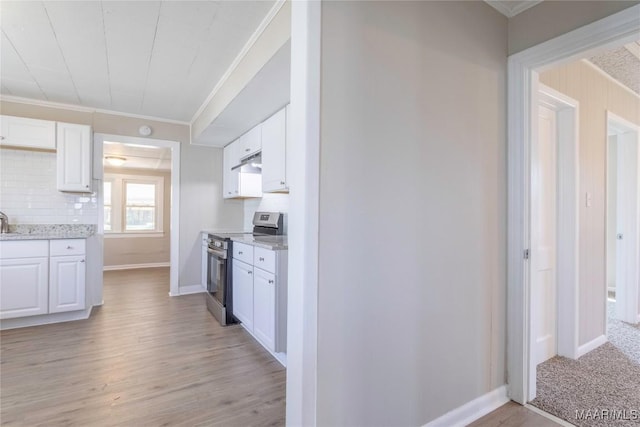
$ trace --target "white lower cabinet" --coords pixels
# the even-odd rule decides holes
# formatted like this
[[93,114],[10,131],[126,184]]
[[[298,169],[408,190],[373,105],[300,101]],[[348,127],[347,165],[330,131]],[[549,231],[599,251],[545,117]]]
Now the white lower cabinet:
[[233,314],[244,326],[265,348],[275,353],[286,353],[287,291],[287,250],[274,251],[237,242],[233,242],[233,251],[234,255],[232,272],[233,294]]
[[48,256],[43,257],[0,259],[0,319],[4,319],[44,314],[48,313]]
[[275,330],[276,296],[275,275],[254,267],[254,284],[253,331],[255,336],[268,348],[275,351]]
[[247,264],[237,259],[234,259],[232,269],[233,279],[232,283],[233,313],[236,318],[242,322],[247,329],[252,330],[254,317],[253,308],[253,296],[254,292],[253,275],[253,266]]
[[85,308],[85,283],[86,265],[84,255],[77,255],[73,256],[58,256],[50,258],[49,309],[49,313],[54,313],[70,311],[81,310]]
[[5,319],[81,310],[85,309],[86,278],[85,239],[63,239],[61,240],[40,240],[6,241],[0,242],[0,319]]

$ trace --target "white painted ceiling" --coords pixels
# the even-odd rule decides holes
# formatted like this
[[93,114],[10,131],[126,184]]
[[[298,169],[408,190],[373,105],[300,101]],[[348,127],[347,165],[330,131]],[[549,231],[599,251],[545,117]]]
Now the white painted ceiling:
[[126,144],[115,141],[105,141],[103,148],[103,157],[113,156],[127,159],[122,165],[116,167],[104,162],[105,167],[116,169],[147,169],[163,171],[171,171],[171,148],[165,148],[146,146]]
[[635,42],[630,44],[601,53],[588,58],[589,61],[616,80],[640,96],[640,42]]
[[84,106],[93,108],[189,122],[273,5],[274,1],[4,1],[0,2],[0,28],[2,32],[0,44],[0,94]]

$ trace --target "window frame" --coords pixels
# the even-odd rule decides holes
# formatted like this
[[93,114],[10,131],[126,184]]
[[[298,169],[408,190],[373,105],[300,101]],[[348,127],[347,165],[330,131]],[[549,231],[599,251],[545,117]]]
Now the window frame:
[[[103,182],[111,182],[112,201],[111,208],[111,231],[104,230],[104,236],[110,238],[151,237],[164,237],[164,189],[165,181],[163,176],[151,175],[131,175],[111,173],[105,173]],[[126,187],[127,183],[148,184],[155,185],[155,230],[126,230]]]

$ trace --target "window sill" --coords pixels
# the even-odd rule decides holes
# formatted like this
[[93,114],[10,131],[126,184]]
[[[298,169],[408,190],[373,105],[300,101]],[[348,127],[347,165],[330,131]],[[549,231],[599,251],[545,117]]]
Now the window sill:
[[104,235],[105,238],[160,238],[165,237],[165,232],[106,232],[105,230]]

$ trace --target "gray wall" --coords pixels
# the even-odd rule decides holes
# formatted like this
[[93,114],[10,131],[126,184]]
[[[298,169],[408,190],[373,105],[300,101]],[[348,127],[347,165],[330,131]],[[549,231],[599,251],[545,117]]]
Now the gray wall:
[[181,199],[189,202],[181,202],[180,223],[180,286],[187,286],[201,284],[201,257],[202,251],[200,237],[200,232],[204,229],[242,230],[243,224],[244,207],[242,200],[226,200],[222,198],[222,153],[223,149],[183,144],[181,152]]
[[148,170],[128,169],[124,168],[118,169],[108,168],[104,172],[114,175],[159,176],[164,177],[163,212],[163,237],[108,237],[104,239],[104,266],[115,266],[137,264],[160,263],[168,263],[170,259],[170,233],[171,203],[171,172]]
[[575,0],[553,1],[547,0],[509,19],[508,30],[509,54],[516,53],[543,42],[603,18],[639,3],[638,1],[583,1]]
[[324,2],[322,8],[322,74],[318,328],[318,425],[393,426],[421,425],[505,384],[506,242],[506,97],[507,19],[483,2]]

